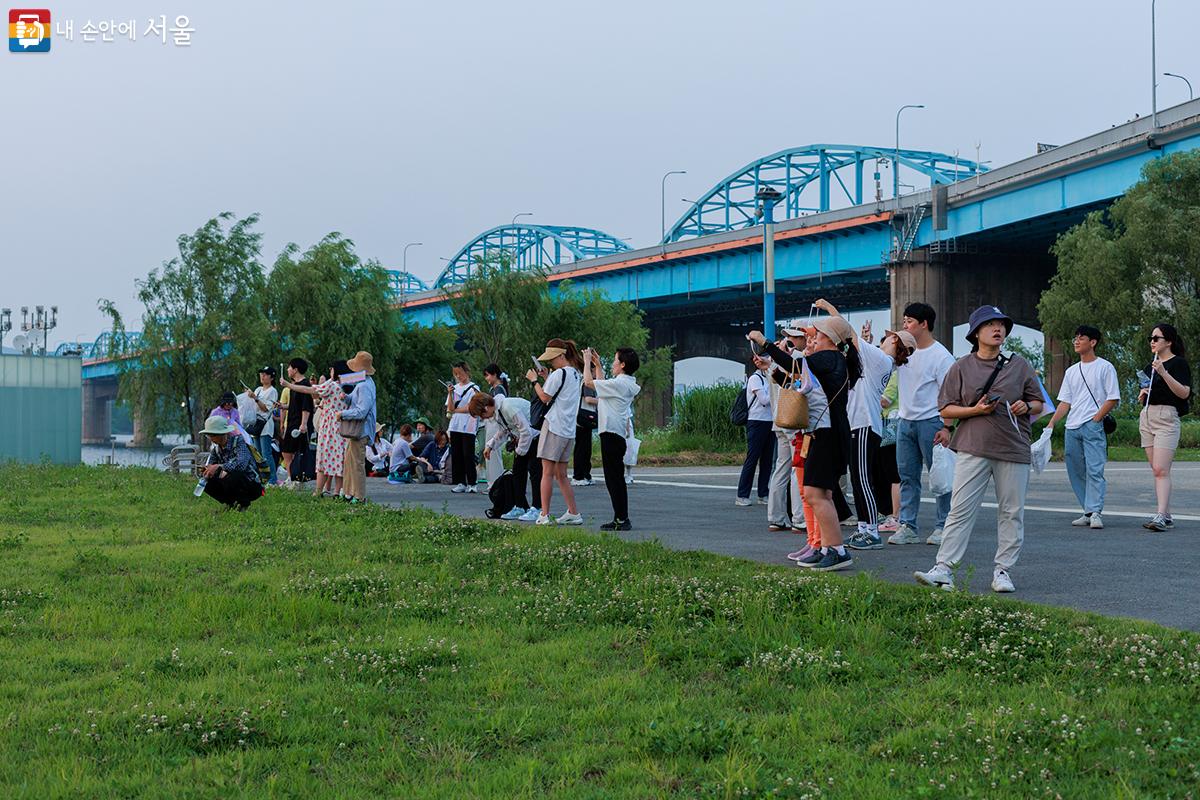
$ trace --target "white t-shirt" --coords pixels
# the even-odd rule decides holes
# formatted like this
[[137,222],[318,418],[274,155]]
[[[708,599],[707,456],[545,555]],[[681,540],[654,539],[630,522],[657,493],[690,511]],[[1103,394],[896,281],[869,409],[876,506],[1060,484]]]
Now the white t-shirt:
[[749,413],[748,420],[773,422],[773,411],[770,392],[766,376],[761,371],[757,370],[749,376],[745,390]]
[[[449,432],[455,432],[474,435],[476,432],[479,419],[467,413],[453,413],[448,428]],[[455,384],[451,411],[468,403],[474,394],[478,391],[478,387],[473,383],[461,384]]]
[[1074,430],[1091,420],[1098,412],[1100,406],[1108,400],[1120,400],[1120,394],[1118,377],[1114,366],[1107,360],[1098,357],[1088,364],[1080,362],[1068,367],[1057,400],[1071,404],[1066,417],[1066,428]]
[[625,438],[629,428],[629,420],[632,414],[632,401],[641,390],[633,376],[622,374],[609,379],[598,379],[593,381],[597,396],[598,433],[613,433]]
[[894,369],[894,360],[875,345],[858,339],[858,348],[863,374],[850,392],[847,409],[851,430],[869,427],[878,435],[883,435],[881,397]]
[[274,432],[274,419],[272,413],[275,404],[278,400],[278,392],[274,386],[268,387],[262,387],[261,385],[254,390],[255,397],[268,409],[264,412],[256,404],[255,408],[256,414],[261,419],[265,414],[266,420],[265,424],[259,436],[273,436]]
[[899,417],[910,421],[925,420],[939,415],[938,397],[943,380],[955,360],[948,350],[940,343],[936,341],[928,347],[917,349],[909,358],[906,364],[897,370],[899,377]]
[[582,375],[572,367],[568,366],[553,371],[548,377],[543,387],[543,392],[554,400],[544,419],[543,429],[563,438],[574,439],[576,435],[577,419],[581,399]]
[[395,471],[400,467],[409,462],[413,454],[411,448],[411,443],[399,436],[391,446],[390,453],[390,462],[389,467],[390,471]]

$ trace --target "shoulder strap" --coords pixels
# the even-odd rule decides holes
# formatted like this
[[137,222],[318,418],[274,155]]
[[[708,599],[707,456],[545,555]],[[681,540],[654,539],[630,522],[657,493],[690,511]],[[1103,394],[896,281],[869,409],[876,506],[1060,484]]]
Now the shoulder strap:
[[1091,389],[1086,379],[1084,371],[1083,372],[1082,362],[1078,362],[1080,378],[1089,394],[1098,412],[1100,408],[1098,401]]
[[997,364],[993,371],[986,382],[980,394],[976,399],[975,404],[985,397],[993,386],[1002,368],[1011,360],[1011,356],[1007,357],[1000,353],[997,359]]

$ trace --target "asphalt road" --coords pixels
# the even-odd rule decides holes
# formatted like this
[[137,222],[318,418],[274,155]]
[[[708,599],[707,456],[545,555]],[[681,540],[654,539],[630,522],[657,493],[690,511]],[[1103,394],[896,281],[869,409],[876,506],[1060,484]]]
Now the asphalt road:
[[[1017,589],[1012,598],[1154,621],[1168,626],[1200,631],[1200,583],[1195,572],[1200,565],[1200,462],[1175,465],[1173,504],[1176,529],[1165,533],[1148,533],[1140,525],[1154,510],[1153,480],[1147,464],[1114,462],[1107,467],[1108,489],[1104,531],[1074,528],[1069,524],[1080,512],[1061,463],[1052,463],[1044,474],[1031,477],[1025,520],[1025,538],[1020,560],[1011,573]],[[670,549],[707,551],[768,563],[789,564],[785,554],[803,545],[801,534],[768,532],[764,506],[735,507],[737,467],[683,468],[638,468],[630,492],[630,514],[635,530],[618,535],[629,540],[657,540]],[[489,504],[483,484],[479,494],[453,494],[447,485],[388,485],[383,479],[368,479],[370,500],[386,504],[418,505],[468,516],[481,516]],[[864,571],[891,582],[913,583],[912,571],[932,567],[936,548],[922,544],[855,553],[854,568],[836,575]],[[970,591],[989,593],[996,525],[994,503],[984,503],[969,548],[965,565],[975,566]],[[611,507],[597,468],[595,486],[576,488],[577,501],[591,530],[612,518]],[[934,510],[926,498],[919,521],[924,535],[932,528]],[[566,509],[556,490],[554,506],[556,516]]]

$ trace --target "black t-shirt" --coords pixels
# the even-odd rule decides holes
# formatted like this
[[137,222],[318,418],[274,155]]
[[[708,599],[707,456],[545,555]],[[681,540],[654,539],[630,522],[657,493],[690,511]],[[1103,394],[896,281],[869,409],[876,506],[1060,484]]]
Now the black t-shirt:
[[[312,396],[301,392],[291,391],[289,395],[288,411],[287,416],[288,432],[299,429],[303,412],[307,411],[309,415],[308,433],[312,431],[312,416],[314,412],[314,401]],[[294,382],[299,386],[311,387],[311,383],[307,378]]]
[[[1170,405],[1175,407],[1181,416],[1188,413],[1190,397],[1186,398],[1179,398],[1159,375],[1154,372],[1151,365],[1146,365],[1145,373],[1151,376],[1151,384],[1148,405]],[[1185,386],[1191,387],[1191,378],[1190,369],[1185,358],[1176,355],[1163,363],[1163,367],[1175,380]]]
[[413,453],[418,455],[422,454],[429,443],[433,441],[434,437],[432,433],[426,433],[419,436],[413,441],[411,446]]

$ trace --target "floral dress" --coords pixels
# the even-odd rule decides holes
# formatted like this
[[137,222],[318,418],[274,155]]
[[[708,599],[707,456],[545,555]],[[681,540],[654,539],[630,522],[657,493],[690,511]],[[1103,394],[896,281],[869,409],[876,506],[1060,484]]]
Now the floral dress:
[[329,380],[315,386],[317,407],[320,418],[318,430],[318,442],[316,458],[316,469],[326,475],[338,477],[342,477],[346,440],[339,434],[339,421],[335,415],[348,407],[347,399],[338,380]]

